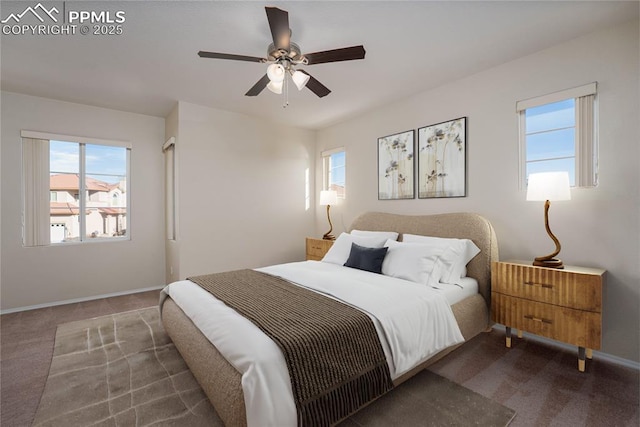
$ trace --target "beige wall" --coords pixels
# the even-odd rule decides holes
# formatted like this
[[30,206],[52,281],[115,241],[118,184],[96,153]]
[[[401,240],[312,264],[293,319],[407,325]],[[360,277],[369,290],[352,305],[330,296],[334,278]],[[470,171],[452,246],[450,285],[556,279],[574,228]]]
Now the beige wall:
[[[338,232],[344,230],[357,215],[369,210],[414,214],[461,211],[471,211],[486,215],[496,228],[502,259],[527,259],[550,252],[554,246],[544,230],[542,203],[525,202],[525,190],[518,188],[518,123],[515,107],[516,101],[596,81],[598,85],[600,159],[600,184],[597,188],[572,190],[572,201],[552,203],[550,218],[552,229],[562,243],[561,257],[567,264],[602,267],[609,271],[604,296],[603,351],[622,358],[639,361],[640,317],[640,209],[638,161],[639,118],[639,27],[637,21],[571,41],[401,101],[332,127],[319,131],[316,149],[316,193],[321,185],[321,151],[341,146],[346,146],[347,176],[347,200],[332,209],[332,218]],[[456,118],[468,116],[467,169],[468,185],[466,198],[394,201],[377,201],[376,153],[378,137]],[[316,235],[327,227],[323,208],[316,206]]]
[[178,215],[178,239],[167,252],[169,266],[179,278],[241,268],[251,268],[285,262],[303,260],[305,255],[304,238],[314,230],[315,209],[305,207],[305,170],[310,169],[311,185],[313,176],[315,132],[279,125],[240,114],[181,102],[168,118],[166,139],[176,137]]
[[[163,168],[161,148],[164,138],[164,119],[11,93],[1,92],[1,105],[2,196],[1,205],[1,309],[5,310],[114,293],[123,293],[150,287],[159,287],[164,284],[163,201]],[[20,132],[28,130],[115,140],[126,140],[132,142],[131,165],[131,240],[127,241],[78,244],[44,247],[23,248],[21,236],[21,192],[19,183],[21,179],[21,143]]]

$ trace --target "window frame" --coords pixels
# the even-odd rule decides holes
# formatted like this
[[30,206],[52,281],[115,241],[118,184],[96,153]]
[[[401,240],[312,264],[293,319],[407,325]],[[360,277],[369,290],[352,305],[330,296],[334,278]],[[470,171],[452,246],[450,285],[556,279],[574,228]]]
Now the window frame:
[[518,115],[519,138],[519,189],[526,189],[527,179],[526,110],[532,108],[567,100],[574,99],[575,125],[574,147],[575,167],[575,188],[584,187],[594,187],[598,185],[598,152],[597,81],[588,84],[516,102],[516,111]]
[[321,152],[322,159],[323,165],[322,163],[323,177],[322,190],[329,190],[331,185],[330,181],[331,171],[330,173],[331,165],[331,156],[338,153],[344,153],[344,164],[345,176],[343,188],[344,188],[344,192],[342,195],[338,194],[339,199],[346,199],[346,157],[347,155],[345,147],[340,147],[332,149],[326,150]]
[[[86,212],[86,204],[88,196],[86,189],[86,155],[85,151],[86,145],[106,146],[117,147],[126,149],[126,232],[125,236],[118,236],[90,238],[86,232],[86,215],[79,215],[79,226],[80,230],[78,240],[63,242],[51,242],[50,237],[46,243],[41,242],[28,243],[25,237],[27,225],[23,219],[23,246],[27,247],[48,246],[60,246],[104,242],[118,242],[131,240],[131,165],[132,145],[129,141],[110,140],[88,137],[83,137],[25,130],[21,130],[21,138],[27,138],[47,141],[47,156],[50,156],[49,141],[59,141],[79,144],[79,188],[78,192],[79,212]],[[50,176],[51,168],[47,161],[47,175]],[[23,199],[26,199],[26,189],[23,185]],[[47,219],[51,227],[50,211],[48,212]],[[23,218],[25,215],[26,205],[23,201]],[[49,187],[48,193],[52,192]]]

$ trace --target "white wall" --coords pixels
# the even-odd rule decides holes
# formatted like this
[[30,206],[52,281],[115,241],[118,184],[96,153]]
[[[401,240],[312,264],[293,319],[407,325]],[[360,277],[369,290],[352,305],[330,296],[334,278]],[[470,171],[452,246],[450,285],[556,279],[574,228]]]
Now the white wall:
[[[572,189],[572,201],[553,203],[550,212],[551,227],[562,243],[561,257],[566,264],[601,267],[609,270],[604,292],[603,351],[630,360],[639,361],[640,289],[640,207],[638,162],[639,120],[639,27],[636,21],[605,31],[591,34],[412,97],[335,126],[319,131],[316,149],[316,193],[321,186],[321,150],[346,146],[347,170],[347,200],[332,209],[332,216],[339,232],[345,229],[356,216],[365,211],[380,211],[411,214],[422,214],[459,211],[473,211],[484,215],[492,222],[498,235],[501,259],[528,259],[551,252],[553,244],[543,229],[543,203],[525,202],[525,190],[518,188],[518,123],[515,107],[516,101],[598,81],[600,161],[600,186],[589,189]],[[466,198],[394,201],[377,201],[377,138],[383,136],[456,118],[468,116],[467,165],[468,189]],[[326,218],[317,207],[316,234],[327,227]]]
[[[2,153],[1,184],[1,281],[1,309],[5,310],[152,287],[164,285],[164,257],[163,162],[161,147],[164,141],[164,119],[11,93],[1,92],[1,149]],[[77,244],[23,248],[21,234],[21,130],[29,130],[106,139],[131,141],[131,206],[130,241]]]
[[303,260],[305,256],[305,237],[314,231],[315,210],[305,206],[305,171],[309,169],[311,190],[314,184],[313,176],[315,132],[279,125],[240,114],[181,102],[170,117],[177,115],[177,125],[167,126],[167,138],[176,137],[178,216],[178,249],[167,254],[175,275],[184,278],[189,276],[243,268],[250,268],[291,261]]

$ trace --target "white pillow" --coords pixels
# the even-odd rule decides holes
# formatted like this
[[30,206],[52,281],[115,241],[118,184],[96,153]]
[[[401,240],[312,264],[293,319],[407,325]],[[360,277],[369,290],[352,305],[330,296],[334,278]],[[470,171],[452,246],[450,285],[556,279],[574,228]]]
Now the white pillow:
[[382,274],[389,276],[403,279],[422,284],[432,286],[437,284],[442,274],[442,261],[439,259],[446,248],[420,244],[397,242],[390,239],[384,244],[389,248],[382,264]]
[[354,236],[348,233],[342,232],[332,246],[322,259],[323,262],[326,262],[340,265],[344,265],[348,258],[351,251],[352,243],[355,243],[361,246],[371,248],[382,248],[387,240],[387,237],[378,236],[376,237]]
[[417,243],[441,246],[449,249],[444,258],[445,269],[440,280],[445,283],[457,283],[461,277],[466,277],[466,265],[481,251],[470,239],[443,238],[428,236],[404,234],[403,241],[409,243]]
[[371,231],[355,230],[355,229],[351,231],[351,235],[355,236],[372,237],[384,237],[385,241],[389,239],[397,241],[399,235],[397,232],[385,231]]

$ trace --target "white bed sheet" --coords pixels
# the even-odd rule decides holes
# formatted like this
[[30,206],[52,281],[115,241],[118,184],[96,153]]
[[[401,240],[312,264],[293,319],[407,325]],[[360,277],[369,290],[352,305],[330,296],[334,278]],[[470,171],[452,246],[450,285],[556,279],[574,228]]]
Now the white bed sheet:
[[456,284],[438,283],[434,288],[444,295],[450,305],[453,305],[468,297],[472,296],[478,293],[478,283],[476,279],[469,277],[464,277]]
[[[435,289],[403,280],[322,262],[307,261],[266,267],[257,270],[281,277],[357,307],[372,318],[387,358],[392,379],[396,378],[443,349],[464,341],[446,297],[453,292],[440,289]],[[161,302],[169,295],[219,351],[242,375],[242,385],[246,408],[248,427],[261,426],[287,427],[297,425],[296,411],[288,372],[284,358],[278,346],[252,323],[201,288],[190,281],[179,281],[166,286],[162,291]]]

